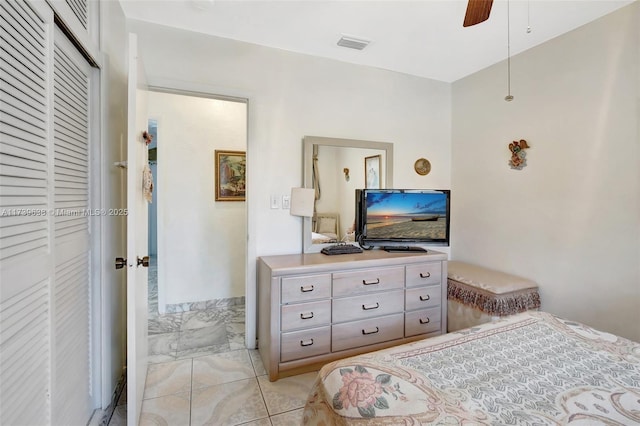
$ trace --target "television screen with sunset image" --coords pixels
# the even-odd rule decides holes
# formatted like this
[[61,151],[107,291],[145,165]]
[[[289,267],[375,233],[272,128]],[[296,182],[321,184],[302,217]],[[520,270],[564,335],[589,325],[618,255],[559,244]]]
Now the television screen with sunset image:
[[449,245],[450,192],[446,190],[422,190],[390,189],[368,190],[358,190],[356,204],[357,215],[356,224],[357,236],[367,244],[388,242],[419,243],[443,245]]

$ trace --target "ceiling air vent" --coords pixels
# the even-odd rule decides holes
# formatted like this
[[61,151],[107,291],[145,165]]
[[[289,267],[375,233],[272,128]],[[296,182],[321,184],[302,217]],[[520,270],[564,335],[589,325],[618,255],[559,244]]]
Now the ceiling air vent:
[[355,49],[359,50],[363,50],[371,41],[366,39],[358,38],[352,36],[342,35],[337,44],[338,45],[343,47]]

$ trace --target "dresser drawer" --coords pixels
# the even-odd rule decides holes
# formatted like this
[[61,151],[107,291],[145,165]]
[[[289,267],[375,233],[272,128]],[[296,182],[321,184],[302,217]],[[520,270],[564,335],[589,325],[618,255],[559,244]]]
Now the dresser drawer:
[[332,326],[332,351],[334,352],[402,338],[404,330],[404,316],[403,313],[340,324]]
[[393,291],[376,293],[337,299],[332,300],[332,322],[335,323],[356,320],[402,312],[404,311],[404,290],[395,290]]
[[332,293],[334,297],[354,295],[368,292],[402,288],[404,287],[404,267],[389,267],[385,268],[379,268],[363,269],[355,271],[333,273]]
[[285,305],[281,307],[281,327],[282,331],[288,331],[303,328],[311,328],[329,324],[331,316],[331,301],[327,299],[325,300]]
[[324,354],[330,352],[330,341],[331,335],[330,326],[316,328],[286,333],[281,334],[281,348],[280,361],[284,362]]
[[440,331],[441,315],[440,307],[433,308],[405,313],[405,337],[408,337],[432,332],[436,331]]
[[406,290],[405,309],[408,311],[433,307],[441,306],[441,285],[436,285],[434,286],[421,287],[408,289]]
[[331,274],[316,275],[297,276],[282,278],[281,300],[283,304],[330,297],[331,287]]
[[424,263],[408,265],[406,267],[406,286],[411,287],[423,285],[438,284],[441,282],[442,268],[442,262],[430,262],[428,263]]

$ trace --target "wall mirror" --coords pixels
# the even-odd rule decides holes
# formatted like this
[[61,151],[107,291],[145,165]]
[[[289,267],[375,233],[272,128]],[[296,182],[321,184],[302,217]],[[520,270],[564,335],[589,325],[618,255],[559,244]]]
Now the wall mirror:
[[304,187],[316,189],[315,214],[313,218],[305,217],[303,221],[303,253],[320,252],[323,247],[341,242],[356,244],[353,231],[355,219],[355,190],[366,188],[393,188],[393,143],[307,136],[303,139],[304,163]]

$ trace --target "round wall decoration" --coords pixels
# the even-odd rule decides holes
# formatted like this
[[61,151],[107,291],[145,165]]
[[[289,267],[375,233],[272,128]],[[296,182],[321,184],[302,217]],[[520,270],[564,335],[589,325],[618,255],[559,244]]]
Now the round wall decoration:
[[415,171],[420,175],[426,175],[430,172],[431,168],[431,164],[428,160],[424,158],[420,158],[415,162],[414,167]]

